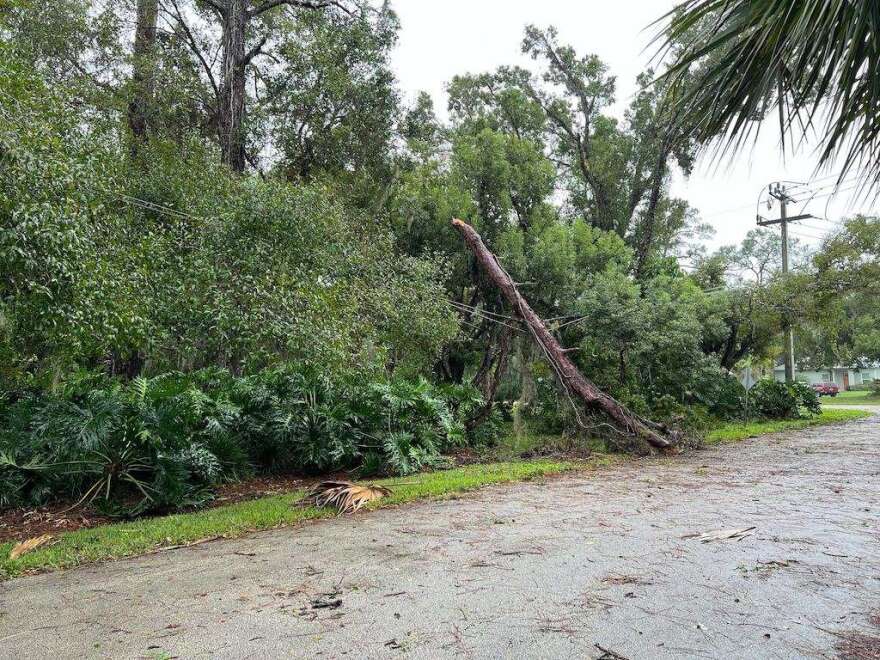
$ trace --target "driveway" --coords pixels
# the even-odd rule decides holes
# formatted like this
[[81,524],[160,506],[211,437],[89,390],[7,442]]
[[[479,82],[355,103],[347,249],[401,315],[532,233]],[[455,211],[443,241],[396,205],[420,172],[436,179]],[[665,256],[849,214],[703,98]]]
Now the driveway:
[[[763,658],[880,658],[880,416],[863,421],[772,436],[670,458],[640,460],[598,472],[485,489],[458,499],[393,508],[65,572],[27,577],[0,584],[0,658],[74,657],[221,658],[320,657]],[[697,533],[748,529],[743,538],[702,540]]]

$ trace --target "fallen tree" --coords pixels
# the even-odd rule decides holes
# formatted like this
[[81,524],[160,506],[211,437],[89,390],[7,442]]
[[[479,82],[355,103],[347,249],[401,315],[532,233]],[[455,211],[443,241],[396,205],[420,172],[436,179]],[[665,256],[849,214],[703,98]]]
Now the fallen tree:
[[530,334],[553,368],[562,386],[572,399],[579,399],[588,410],[602,412],[611,422],[616,431],[661,450],[671,450],[678,443],[680,434],[675,430],[639,416],[615,399],[601,390],[583,375],[567,356],[566,352],[517,289],[513,281],[473,228],[459,219],[453,219],[452,223],[463,237],[482,270],[499,289],[516,314],[525,324]]

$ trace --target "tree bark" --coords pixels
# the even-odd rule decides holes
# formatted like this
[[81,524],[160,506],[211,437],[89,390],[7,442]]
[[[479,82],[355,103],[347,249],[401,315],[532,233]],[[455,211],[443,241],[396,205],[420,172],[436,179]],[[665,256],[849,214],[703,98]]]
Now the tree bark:
[[500,290],[515,312],[527,325],[535,341],[554,366],[564,388],[572,395],[580,399],[588,409],[603,412],[623,434],[648,443],[655,448],[669,450],[678,442],[678,433],[664,426],[638,416],[612,397],[605,393],[580,373],[540,318],[531,308],[519,292],[509,276],[485,245],[477,232],[458,218],[451,222],[461,234],[484,272]]
[[483,363],[472,381],[474,386],[479,388],[483,395],[484,403],[477,413],[465,423],[467,430],[471,431],[484,422],[489,416],[494,408],[495,398],[498,386],[507,367],[512,332],[512,328],[502,328],[498,334],[498,346],[494,347],[490,344],[487,348]]
[[128,108],[128,121],[132,136],[131,152],[134,158],[137,154],[138,148],[146,138],[152,114],[156,62],[155,56],[158,10],[158,0],[138,0],[135,36],[133,50],[132,95]]
[[245,43],[248,20],[248,0],[227,0],[222,16],[223,22],[223,58],[218,117],[218,127],[222,161],[236,172],[244,171],[246,162],[243,126],[245,110],[246,60],[247,56]]
[[662,190],[662,186],[667,172],[667,163],[669,156],[669,139],[667,135],[660,148],[651,176],[651,191],[642,229],[642,233],[637,250],[634,274],[637,281],[642,279],[651,249],[657,220],[656,216]]

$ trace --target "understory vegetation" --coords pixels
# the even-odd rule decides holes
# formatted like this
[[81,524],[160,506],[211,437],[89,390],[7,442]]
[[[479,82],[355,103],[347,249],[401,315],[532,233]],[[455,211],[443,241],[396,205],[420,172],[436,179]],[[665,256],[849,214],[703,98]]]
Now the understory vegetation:
[[[336,515],[335,510],[300,505],[304,492],[298,491],[210,509],[203,511],[156,517],[64,533],[55,544],[35,551],[15,560],[7,559],[12,543],[0,543],[0,580],[28,572],[64,568],[81,564],[142,554],[159,548],[193,543],[219,537],[234,538],[256,530],[269,529]],[[448,470],[411,476],[403,483],[395,479],[380,480],[375,483],[393,488],[392,495],[370,504],[368,508],[399,504],[425,498],[443,498],[491,484],[505,483],[535,479],[576,469],[590,469],[609,461],[604,457],[588,462],[543,460],[527,462],[502,462],[485,465],[471,465]]]
[[[533,64],[457,76],[449,82],[448,119],[440,119],[427,93],[405,100],[389,64],[399,26],[391,4],[352,0],[329,3],[135,0],[120,2],[6,0],[0,4],[0,508],[63,501],[130,515],[204,504],[218,484],[257,474],[346,470],[357,476],[404,474],[446,466],[444,454],[466,447],[491,447],[506,426],[569,439],[583,447],[628,448],[626,433],[593,410],[576,409],[528,331],[468,254],[449,221],[455,216],[475,227],[580,372],[635,413],[699,435],[724,420],[793,419],[818,414],[817,398],[809,388],[763,380],[748,393],[736,375],[742,366],[767,374],[781,350],[781,329],[795,320],[804,364],[880,360],[880,220],[863,216],[847,219],[814,256],[792,245],[792,272],[781,274],[777,234],[755,229],[742,244],[708,252],[703,242],[712,231],[688,202],[670,193],[673,174],[688,175],[700,146],[691,132],[673,121],[672,103],[689,76],[676,76],[674,90],[646,70],[621,117],[614,113],[617,80],[600,59],[561,43],[554,28],[526,27],[521,49]],[[242,53],[223,50],[232,41],[246,46]],[[243,21],[225,20],[235,8]]]
[[185,374],[175,373],[150,378],[138,377],[125,384],[99,377],[67,384],[60,395],[26,395],[0,409],[0,505],[40,504],[60,496],[100,504],[109,512],[135,513],[196,505],[209,499],[212,486],[257,474],[291,471],[318,473],[356,466],[361,477],[387,473],[404,475],[443,464],[441,453],[466,444],[465,422],[481,399],[470,385],[433,386],[425,380],[390,379],[386,382],[339,382],[286,369],[267,370],[250,377],[234,377],[227,371],[214,368]]

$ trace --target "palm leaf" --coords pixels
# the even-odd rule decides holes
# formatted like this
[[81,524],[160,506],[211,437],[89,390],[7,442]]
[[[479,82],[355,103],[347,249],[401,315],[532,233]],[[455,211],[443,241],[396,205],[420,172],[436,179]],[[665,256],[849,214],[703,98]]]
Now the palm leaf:
[[360,509],[369,502],[380,499],[391,494],[391,490],[383,486],[371,485],[360,485],[345,481],[326,481],[317,485],[309,494],[306,499],[319,507],[333,506],[341,513],[354,513]]
[[731,155],[756,138],[761,126],[755,119],[765,117],[775,107],[782,134],[793,143],[816,133],[820,140],[819,167],[840,166],[839,181],[853,170],[865,188],[880,182],[880,56],[880,2],[844,0],[685,0],[656,23],[664,28],[657,38],[662,44],[661,53],[672,56],[672,64],[662,78],[670,82],[678,126],[704,146],[715,145],[723,155]]
[[11,550],[8,557],[11,561],[17,559],[23,555],[36,549],[47,543],[52,539],[51,535],[45,534],[40,536],[28,539],[24,541],[17,543]]

